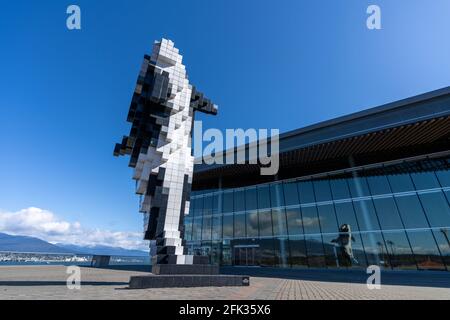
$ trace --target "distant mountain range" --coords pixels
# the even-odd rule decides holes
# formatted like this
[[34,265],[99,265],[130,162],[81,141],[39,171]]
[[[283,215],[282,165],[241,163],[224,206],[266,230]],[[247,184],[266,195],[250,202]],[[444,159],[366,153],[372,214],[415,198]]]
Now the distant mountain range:
[[73,254],[86,254],[90,255],[94,254],[105,255],[128,256],[148,256],[149,252],[138,250],[133,250],[115,247],[99,245],[91,246],[81,246],[70,244],[61,244],[63,243],[52,244],[38,238],[26,236],[19,236],[0,233],[0,251],[24,252],[31,253],[50,253]]

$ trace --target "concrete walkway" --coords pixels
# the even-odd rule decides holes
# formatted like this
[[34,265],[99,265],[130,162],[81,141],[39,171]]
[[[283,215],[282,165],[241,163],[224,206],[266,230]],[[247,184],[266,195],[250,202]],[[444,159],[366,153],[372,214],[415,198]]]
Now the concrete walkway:
[[[353,278],[351,273],[342,273],[308,270],[308,272],[290,271],[283,271],[274,277],[270,269],[265,270],[261,268],[252,270],[246,269],[224,269],[224,272],[243,273],[252,273],[250,287],[179,288],[132,290],[126,288],[130,275],[145,274],[147,272],[111,269],[98,269],[85,267],[81,267],[81,290],[69,290],[66,285],[67,275],[65,266],[0,266],[0,299],[151,299],[190,299],[194,300],[213,299],[227,300],[258,299],[330,299],[334,300],[339,299],[450,299],[450,289],[443,284],[447,275],[432,273],[425,274],[425,278],[434,279],[427,285],[424,280],[420,286],[415,286],[411,283],[399,285],[383,284],[381,290],[369,290],[364,282],[360,283]],[[406,276],[400,275],[396,281],[405,282]],[[392,273],[390,282],[395,282],[396,274]],[[363,274],[355,275],[361,277]],[[347,279],[354,281],[343,281]]]

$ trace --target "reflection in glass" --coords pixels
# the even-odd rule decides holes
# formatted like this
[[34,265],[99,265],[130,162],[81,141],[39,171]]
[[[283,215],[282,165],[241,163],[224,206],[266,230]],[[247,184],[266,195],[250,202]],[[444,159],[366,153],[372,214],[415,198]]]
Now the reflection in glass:
[[185,228],[184,231],[185,232],[184,235],[185,239],[189,241],[190,240],[192,239],[192,220],[191,218],[187,218],[185,219],[184,228]]
[[383,237],[381,232],[370,232],[368,233],[362,233],[361,236],[366,255],[369,265],[377,265],[384,268],[390,268],[390,263],[387,250],[385,244]]
[[245,195],[244,190],[236,190],[234,193],[234,212],[238,212],[246,210],[245,209]]
[[222,204],[224,213],[228,213],[233,212],[233,193],[232,191],[230,192],[224,192],[222,196],[223,202]]
[[360,200],[358,201],[354,201],[353,204],[355,211],[360,230],[365,231],[380,230],[380,226],[378,220],[373,204],[372,200]]
[[334,207],[331,203],[326,205],[318,205],[318,208],[317,206],[319,216],[321,229],[323,233],[332,233],[337,231],[338,227],[337,221],[334,209]]
[[289,247],[290,249],[289,264],[294,268],[308,267],[307,258],[306,245],[305,240],[303,236],[290,236],[289,239]]
[[298,235],[303,234],[302,218],[301,216],[300,209],[299,207],[296,207],[292,208],[286,208],[286,214],[287,218],[288,228],[289,235]]
[[446,269],[444,265],[435,241],[430,231],[409,231],[408,235],[418,268],[421,269],[440,269],[438,270]]
[[315,206],[309,206],[307,207],[301,207],[302,219],[305,234],[306,233],[319,233],[321,232],[319,219],[318,217],[317,210]]
[[213,202],[213,198],[212,195],[208,195],[203,198],[203,215],[211,215],[212,213]]
[[306,242],[307,255],[308,259],[308,265],[311,267],[319,267],[317,268],[325,267],[326,265],[325,259],[325,255],[321,236],[308,236],[308,234],[305,238]]
[[367,179],[370,189],[372,195],[375,195],[390,194],[391,192],[390,186],[386,176],[381,175],[379,176],[372,176],[367,178]]
[[359,230],[357,221],[355,215],[352,202],[346,202],[342,203],[336,203],[335,206],[337,218],[338,222],[340,226],[345,225],[349,225],[353,231],[357,231]]
[[232,238],[233,236],[233,231],[234,227],[233,216],[232,214],[228,214],[223,216],[223,238]]
[[383,230],[399,229],[403,229],[403,225],[394,201],[393,197],[382,198],[374,199],[374,203],[377,215],[378,215],[379,221]]
[[289,182],[283,184],[284,193],[285,201],[286,206],[299,204],[299,199],[298,195],[297,182]]
[[257,193],[256,188],[249,188],[245,190],[245,200],[246,210],[253,210],[257,209]]
[[282,208],[275,208],[277,209],[272,209],[272,217],[273,229],[274,235],[279,236],[287,235],[286,219],[285,210]]
[[440,184],[443,187],[450,187],[450,170],[440,170],[442,171],[437,171],[436,174]]
[[350,192],[353,198],[361,197],[366,196],[370,196],[370,194],[366,179],[363,177],[359,177],[355,176],[348,180],[348,184],[350,189]]
[[312,183],[311,181],[302,181],[298,183],[298,188],[300,200],[300,203],[314,203],[315,199],[313,190]]
[[346,199],[351,198],[350,193],[347,182],[347,179],[333,179],[331,180],[330,181],[330,185],[332,193],[333,199],[335,200]]
[[394,269],[416,269],[417,267],[409,244],[404,231],[399,232],[385,232],[383,233],[387,250],[391,264]]
[[245,223],[246,217],[245,213],[241,213],[239,214],[235,214],[234,219],[234,237],[238,238],[239,237],[244,237],[246,236],[246,232]]
[[259,222],[260,232],[260,236],[273,236],[272,225],[272,217],[270,208],[265,210],[261,210],[258,212]]
[[325,180],[317,180],[313,181],[314,190],[315,194],[315,198],[316,202],[327,201],[328,201],[332,200],[330,187],[329,185],[329,181],[324,179]]
[[203,217],[202,228],[202,240],[211,240],[211,216],[205,216]]
[[388,178],[392,191],[392,192],[396,193],[399,192],[414,191],[415,189],[409,174],[396,174],[392,175],[389,175]]
[[274,252],[275,264],[276,266],[285,268],[288,267],[289,247],[289,245],[287,237],[281,237],[279,238],[275,238],[273,243],[274,245]]
[[438,248],[446,265],[448,270],[450,270],[450,228],[440,228],[432,231],[437,242]]
[[416,173],[411,173],[411,177],[415,186],[417,190],[431,189],[440,187],[440,186],[434,173],[435,172],[414,172]]
[[408,196],[396,196],[395,199],[403,221],[406,228],[428,228],[429,226],[424,213],[421,205],[417,196],[418,195],[410,195]]
[[201,216],[203,213],[203,197],[198,198],[194,199],[194,216],[197,217]]
[[431,227],[435,227],[450,226],[450,210],[447,201],[442,192],[441,191],[429,193],[419,194],[422,203],[431,226]]
[[259,243],[260,247],[260,258],[261,266],[266,266],[273,267],[275,264],[274,250],[274,246],[273,239],[260,239]]
[[246,224],[247,226],[247,236],[250,237],[258,237],[258,215],[257,211],[251,211],[246,214],[247,220]]
[[222,239],[222,216],[217,216],[217,215],[212,217],[212,238],[213,240],[217,240]]
[[271,184],[270,186],[271,202],[271,206],[273,207],[277,207],[284,206],[284,197],[283,192],[282,183],[277,183],[275,184]]
[[192,240],[201,240],[202,224],[202,217],[195,217],[193,220],[193,227],[192,236]]
[[258,194],[258,208],[261,209],[269,208],[271,207],[270,200],[270,195],[269,186],[265,185],[261,186],[258,186],[257,190]]

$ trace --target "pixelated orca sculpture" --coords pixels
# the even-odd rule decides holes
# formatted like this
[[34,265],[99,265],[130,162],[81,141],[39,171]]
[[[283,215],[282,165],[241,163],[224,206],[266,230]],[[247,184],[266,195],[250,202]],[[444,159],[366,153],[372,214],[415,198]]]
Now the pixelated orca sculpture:
[[[151,251],[152,259],[152,273],[158,275],[168,274],[213,275],[218,274],[218,266],[210,265],[208,256],[189,255],[184,240],[184,217],[189,211],[189,203],[193,172],[194,160],[191,148],[191,134],[195,111],[216,115],[219,108],[190,84],[179,51],[171,40],[163,39],[154,43],[151,57],[147,55],[144,58],[130,107],[127,119],[132,125],[129,135],[123,137],[122,142],[115,145],[114,156],[130,155],[129,167],[135,168],[133,178],[136,182],[136,193],[141,195],[140,211],[144,214],[144,239],[155,241],[156,249]],[[215,282],[209,277],[197,278],[197,284]],[[229,282],[235,284],[238,279],[231,277]],[[141,279],[135,279],[133,283],[142,283]],[[177,281],[185,282],[181,276]],[[225,277],[218,281],[223,284]]]

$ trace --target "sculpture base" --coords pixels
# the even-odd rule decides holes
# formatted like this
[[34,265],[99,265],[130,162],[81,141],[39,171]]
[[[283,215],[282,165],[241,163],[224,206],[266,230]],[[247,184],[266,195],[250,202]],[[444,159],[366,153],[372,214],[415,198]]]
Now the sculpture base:
[[219,274],[219,265],[201,264],[157,264],[152,266],[152,273],[155,275],[211,275],[215,275]]
[[135,276],[130,277],[129,289],[163,288],[188,287],[211,287],[234,286],[249,286],[250,282],[249,276],[235,275],[183,275],[180,274],[176,275],[157,275]]

